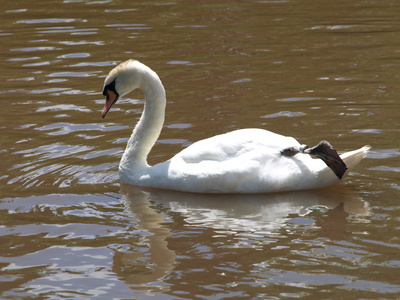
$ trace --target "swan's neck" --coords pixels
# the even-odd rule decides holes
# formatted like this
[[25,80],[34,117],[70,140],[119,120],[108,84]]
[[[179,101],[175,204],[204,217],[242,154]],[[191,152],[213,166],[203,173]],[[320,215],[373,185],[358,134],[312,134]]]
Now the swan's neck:
[[125,170],[131,172],[136,172],[139,170],[149,167],[147,161],[147,156],[157,140],[163,127],[165,113],[166,99],[165,91],[160,79],[156,73],[149,69],[142,73],[142,79],[140,87],[144,92],[145,96],[145,103],[142,115],[139,121],[135,127],[129,140],[128,141],[127,146],[120,163],[120,170]]

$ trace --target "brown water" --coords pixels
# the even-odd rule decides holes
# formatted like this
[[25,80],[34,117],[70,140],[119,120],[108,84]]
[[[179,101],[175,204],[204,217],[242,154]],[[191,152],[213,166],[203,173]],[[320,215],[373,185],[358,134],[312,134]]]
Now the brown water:
[[[154,1],[22,0],[3,2],[0,14],[1,70],[0,226],[0,290],[2,299],[232,299],[395,299],[400,297],[400,222],[399,78],[400,56],[400,2],[395,0],[359,1],[196,1],[158,2]],[[104,120],[100,116],[104,100],[101,91],[104,78],[112,66],[129,58],[139,59],[159,73],[167,91],[168,102],[166,122],[160,139],[151,153],[150,163],[164,161],[194,141],[237,128],[260,127],[295,137],[302,143],[313,145],[325,138],[340,151],[352,150],[369,143],[373,148],[364,161],[346,178],[344,184],[328,190],[252,196],[209,196],[140,189],[119,184],[117,169],[127,139],[142,110],[142,94],[137,92],[120,101]]]

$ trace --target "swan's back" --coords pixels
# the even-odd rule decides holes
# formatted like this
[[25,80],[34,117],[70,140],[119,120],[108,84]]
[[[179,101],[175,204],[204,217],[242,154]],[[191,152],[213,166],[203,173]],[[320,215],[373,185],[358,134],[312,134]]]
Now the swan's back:
[[229,162],[233,159],[237,159],[252,152],[253,159],[257,159],[256,155],[264,155],[271,154],[274,149],[277,153],[285,147],[295,146],[300,144],[293,138],[284,136],[265,130],[259,129],[245,129],[243,130],[238,130],[212,137],[196,142],[176,155],[183,159],[187,163],[201,163],[205,161]]

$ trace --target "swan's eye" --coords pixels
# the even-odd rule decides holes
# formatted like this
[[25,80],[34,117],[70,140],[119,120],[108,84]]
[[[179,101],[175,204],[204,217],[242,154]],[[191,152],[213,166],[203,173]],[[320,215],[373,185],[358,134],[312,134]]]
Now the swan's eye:
[[115,79],[110,83],[105,86],[104,85],[103,94],[105,96],[107,96],[107,100],[109,100],[109,94],[112,93],[118,94],[116,90],[115,84],[117,79],[117,78]]

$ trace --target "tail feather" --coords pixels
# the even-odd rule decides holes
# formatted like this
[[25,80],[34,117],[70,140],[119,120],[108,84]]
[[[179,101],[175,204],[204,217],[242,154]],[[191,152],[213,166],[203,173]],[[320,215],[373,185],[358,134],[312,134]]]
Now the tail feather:
[[341,155],[340,156],[344,162],[345,162],[348,167],[348,170],[345,172],[347,173],[353,168],[364,158],[371,147],[369,146],[365,146],[361,148],[360,149],[344,153]]

